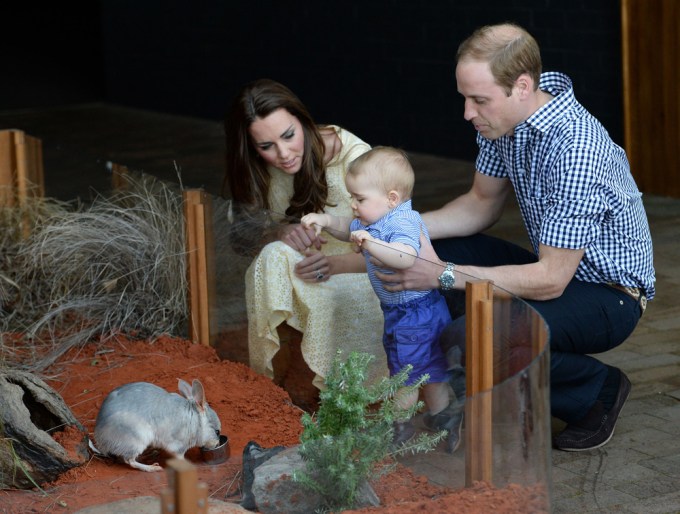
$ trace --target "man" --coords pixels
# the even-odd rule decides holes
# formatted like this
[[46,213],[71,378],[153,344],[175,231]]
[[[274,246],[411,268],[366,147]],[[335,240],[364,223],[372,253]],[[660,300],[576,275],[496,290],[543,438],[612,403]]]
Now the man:
[[[630,392],[631,383],[622,371],[590,356],[619,346],[632,332],[655,290],[651,238],[644,208],[624,151],[614,143],[600,123],[576,101],[570,79],[562,73],[543,73],[539,48],[534,38],[518,25],[504,24],[480,28],[458,47],[456,74],[457,87],[465,102],[464,117],[475,126],[479,148],[473,185],[468,192],[436,210],[422,215],[435,247],[425,245],[420,255],[425,259],[441,263],[444,273],[422,260],[412,268],[378,278],[391,283],[390,290],[435,288],[464,289],[467,276],[492,280],[494,284],[522,298],[541,314],[550,328],[552,414],[566,422],[566,428],[553,439],[554,447],[571,452],[601,447],[611,439],[617,418]],[[480,234],[498,220],[511,189],[515,193],[533,249],[529,251],[499,239]]]

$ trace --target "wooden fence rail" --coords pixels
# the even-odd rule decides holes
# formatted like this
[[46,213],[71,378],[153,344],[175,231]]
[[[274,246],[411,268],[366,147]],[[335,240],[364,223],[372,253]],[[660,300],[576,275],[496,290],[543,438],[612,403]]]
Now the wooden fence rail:
[[26,134],[20,130],[0,130],[0,205],[9,206],[22,205],[28,197],[41,197],[45,195],[42,147],[41,140]]
[[206,345],[212,345],[217,335],[217,318],[214,314],[215,304],[215,274],[214,243],[212,225],[212,204],[211,197],[205,191],[197,189],[183,191],[186,232],[187,268],[189,288],[189,338],[195,342]]
[[466,283],[466,389],[465,416],[466,423],[465,436],[465,463],[466,486],[470,487],[477,481],[492,482],[492,397],[491,392],[494,382],[493,327],[493,283],[487,280],[479,280]]
[[196,466],[184,459],[170,459],[167,464],[168,487],[161,491],[161,514],[208,514],[208,485],[198,481],[198,474]]

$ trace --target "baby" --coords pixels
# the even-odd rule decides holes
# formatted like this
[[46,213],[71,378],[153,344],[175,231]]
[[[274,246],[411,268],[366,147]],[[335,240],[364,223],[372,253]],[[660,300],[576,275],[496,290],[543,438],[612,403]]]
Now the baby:
[[[404,269],[413,265],[419,253],[421,233],[429,237],[420,215],[411,208],[411,196],[414,184],[414,172],[404,151],[388,147],[376,147],[354,160],[349,167],[345,180],[355,218],[342,218],[323,213],[306,214],[301,221],[305,227],[325,228],[337,238],[354,241],[365,255],[370,282],[379,298],[384,315],[384,327],[383,342],[391,375],[395,375],[408,364],[414,366],[406,384],[413,384],[421,375],[428,374],[430,378],[423,388],[424,398],[429,412],[424,417],[425,424],[432,430],[449,429],[449,447],[452,451],[459,446],[462,414],[454,402],[449,403],[447,360],[440,347],[439,336],[451,320],[445,299],[438,290],[389,292],[373,272],[392,273],[389,269],[381,269],[373,262],[378,261],[387,268]],[[414,436],[416,430],[409,419],[395,423],[394,444],[399,446]],[[402,389],[397,396],[400,406],[407,408],[415,404],[419,398],[417,390],[407,394]]]

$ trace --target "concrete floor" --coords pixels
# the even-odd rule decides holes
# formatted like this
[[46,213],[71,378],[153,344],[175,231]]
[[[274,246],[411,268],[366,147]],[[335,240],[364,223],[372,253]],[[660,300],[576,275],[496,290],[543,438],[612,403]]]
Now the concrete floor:
[[[653,236],[657,279],[657,293],[632,336],[618,348],[600,356],[603,361],[621,367],[628,375],[633,385],[631,396],[623,411],[611,442],[599,450],[576,453],[552,451],[550,456],[552,477],[552,511],[556,513],[594,512],[653,513],[680,512],[680,308],[674,292],[680,289],[680,229],[680,200],[646,195],[644,199]],[[44,110],[0,112],[0,128],[18,128],[43,140],[47,195],[61,199],[89,198],[96,192],[107,192],[111,180],[106,164],[111,161],[176,182],[179,176],[186,187],[203,187],[210,193],[218,193],[222,178],[223,143],[220,123],[92,103]],[[421,154],[411,154],[417,177],[414,205],[419,211],[433,208],[467,189],[474,169],[472,163]],[[491,232],[525,245],[527,240],[517,209],[511,204],[502,220]],[[445,482],[457,470],[450,468],[430,472],[433,481]],[[433,456],[422,455],[409,462],[416,468],[432,462]]]

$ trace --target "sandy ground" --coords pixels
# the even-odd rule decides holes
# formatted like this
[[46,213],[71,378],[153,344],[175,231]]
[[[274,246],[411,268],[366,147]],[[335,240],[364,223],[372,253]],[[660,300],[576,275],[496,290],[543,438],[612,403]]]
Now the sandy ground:
[[[88,433],[93,436],[96,417],[105,396],[117,386],[134,381],[152,382],[170,391],[176,391],[179,377],[189,382],[197,377],[204,385],[208,401],[221,420],[223,434],[229,437],[230,458],[219,464],[204,463],[199,449],[190,450],[185,457],[197,465],[199,480],[208,485],[210,498],[237,503],[240,498],[242,455],[244,446],[252,440],[266,448],[279,445],[290,446],[299,443],[301,410],[293,404],[285,391],[242,364],[220,359],[213,348],[196,345],[182,339],[165,337],[152,341],[132,341],[122,338],[105,346],[92,344],[68,353],[46,372],[47,382],[59,393]],[[0,490],[0,513],[74,512],[85,507],[145,496],[158,496],[167,485],[167,476],[165,472],[146,473],[109,459],[87,454],[84,464],[62,475],[56,482],[42,485],[43,491]],[[516,486],[498,490],[481,485],[459,491],[447,490],[429,483],[426,477],[413,475],[408,468],[398,466],[396,471],[372,484],[383,506],[355,512],[407,513],[423,511],[437,513],[540,512],[531,505],[542,505],[541,493]],[[52,436],[69,451],[75,452],[85,435],[75,429],[69,428]],[[163,466],[167,457],[163,452],[148,451],[141,460],[147,463],[159,462]]]

